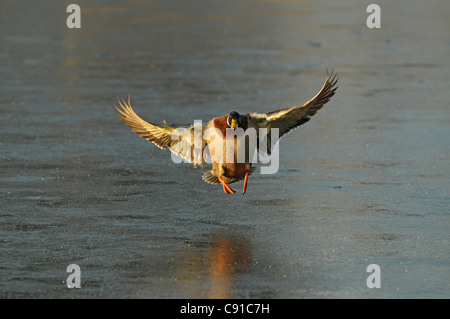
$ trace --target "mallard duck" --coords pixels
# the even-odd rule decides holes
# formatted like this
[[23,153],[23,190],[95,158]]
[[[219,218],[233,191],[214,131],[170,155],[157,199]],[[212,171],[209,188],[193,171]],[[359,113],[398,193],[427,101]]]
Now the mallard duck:
[[[249,151],[248,140],[244,143],[246,151],[245,161],[237,161],[236,152],[233,160],[226,161],[225,157],[231,143],[224,143],[227,137],[226,133],[230,130],[241,128],[245,131],[251,128],[255,129],[258,136],[261,128],[266,130],[267,154],[272,150],[271,136],[267,133],[277,127],[279,139],[293,129],[309,121],[312,116],[327,103],[335,93],[337,80],[336,75],[327,71],[325,82],[316,96],[302,105],[261,114],[253,113],[242,115],[235,111],[213,119],[203,125],[195,124],[188,128],[177,128],[167,125],[165,121],[163,125],[152,124],[140,118],[134,111],[129,97],[127,102],[123,99],[118,101],[120,108],[116,106],[119,118],[141,137],[153,143],[161,149],[169,148],[171,152],[179,156],[196,167],[200,165],[203,169],[205,162],[204,150],[216,142],[222,142],[223,147],[222,157],[214,157],[214,151],[220,150],[217,146],[210,151],[212,170],[203,174],[203,181],[212,184],[222,184],[225,194],[235,194],[234,190],[228,185],[244,179],[243,194],[246,194],[248,178],[254,170],[252,163],[249,159]],[[213,138],[204,134],[209,129],[222,133]],[[236,137],[232,137],[236,140],[234,146],[237,149]]]

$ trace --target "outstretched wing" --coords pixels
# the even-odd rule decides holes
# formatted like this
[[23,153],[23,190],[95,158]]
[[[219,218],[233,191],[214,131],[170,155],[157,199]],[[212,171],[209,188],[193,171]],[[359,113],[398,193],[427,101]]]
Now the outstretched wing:
[[337,80],[336,75],[327,71],[327,77],[322,88],[316,96],[301,106],[284,109],[261,114],[253,113],[249,113],[250,120],[255,122],[259,128],[266,128],[269,130],[272,128],[278,128],[280,137],[284,135],[293,129],[309,121],[312,116],[328,102],[335,93]]
[[338,80],[332,71],[329,75],[327,70],[327,76],[324,84],[322,88],[316,96],[301,106],[284,109],[261,114],[253,113],[249,113],[249,122],[257,128],[266,128],[268,133],[267,140],[268,138],[268,151],[270,152],[271,148],[270,141],[270,135],[269,133],[271,128],[278,128],[280,138],[293,129],[309,121],[312,116],[327,103],[334,94],[337,88],[335,86]]
[[127,103],[123,98],[121,102],[118,98],[119,107],[115,106],[119,113],[117,114],[122,121],[131,128],[133,132],[151,142],[162,149],[169,148],[173,153],[194,164],[194,166],[200,165],[203,167],[205,163],[203,157],[203,150],[207,143],[202,139],[204,127],[200,127],[192,126],[188,128],[175,128],[166,124],[161,126],[150,123],[139,117],[131,107],[130,96]]

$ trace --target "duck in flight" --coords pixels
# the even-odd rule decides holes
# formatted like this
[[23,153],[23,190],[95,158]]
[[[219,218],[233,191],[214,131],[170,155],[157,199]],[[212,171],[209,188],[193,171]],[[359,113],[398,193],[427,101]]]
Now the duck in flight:
[[[241,115],[234,110],[228,114],[212,119],[201,127],[201,133],[205,133],[209,128],[222,133],[212,138],[206,134],[202,134],[199,140],[195,143],[195,130],[199,128],[194,125],[189,128],[176,128],[166,124],[162,125],[153,124],[144,120],[136,114],[131,106],[130,97],[128,97],[128,102],[118,100],[120,108],[116,106],[119,118],[137,134],[162,149],[168,148],[175,154],[192,163],[195,167],[199,165],[203,168],[205,164],[204,156],[195,156],[195,154],[203,154],[204,150],[219,141],[218,136],[225,142],[228,130],[235,130],[241,127],[244,131],[253,128],[259,135],[262,128],[268,132],[274,128],[278,129],[279,139],[293,129],[309,121],[312,116],[327,103],[335,93],[337,80],[336,75],[327,71],[326,79],[321,89],[316,96],[302,105],[261,114],[255,113],[249,113],[245,115]],[[244,179],[243,194],[246,194],[248,177],[254,170],[248,156],[248,143],[244,142],[246,149],[246,156],[244,161],[238,161],[236,156],[231,160],[226,161],[227,148],[231,143],[221,143],[225,145],[219,159],[215,158],[211,160],[212,170],[203,174],[204,181],[211,184],[222,184],[225,194],[235,194],[234,190],[228,185]],[[266,137],[268,153],[272,148],[269,133]],[[210,151],[213,156],[214,149]],[[237,147],[235,139],[235,148]]]

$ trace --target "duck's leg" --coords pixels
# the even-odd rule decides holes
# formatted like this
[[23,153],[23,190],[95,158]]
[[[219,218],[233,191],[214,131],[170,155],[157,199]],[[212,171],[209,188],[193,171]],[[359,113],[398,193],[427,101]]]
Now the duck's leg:
[[223,189],[226,194],[230,194],[231,193],[225,185],[223,185]]
[[245,176],[243,190],[243,194],[247,193],[246,192],[248,179],[249,171],[246,171]]
[[229,187],[231,186],[228,186],[222,178],[223,177],[218,177],[219,181],[222,183],[224,191],[226,194],[230,194],[230,193],[234,194],[235,192],[234,190]]

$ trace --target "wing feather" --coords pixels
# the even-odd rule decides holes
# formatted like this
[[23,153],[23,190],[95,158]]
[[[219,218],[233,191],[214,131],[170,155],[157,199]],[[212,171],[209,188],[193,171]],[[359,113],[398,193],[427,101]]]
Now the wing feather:
[[[131,106],[130,95],[127,102],[124,100],[118,100],[120,107],[115,106],[118,112],[118,117],[136,133],[141,137],[151,142],[163,150],[167,147],[175,154],[187,161],[194,164],[195,166],[200,165],[203,167],[205,163],[203,159],[203,150],[207,143],[200,137],[195,136],[194,125],[188,128],[175,128],[166,124],[164,125],[155,125],[144,120],[136,114]],[[203,132],[204,128],[199,126],[199,132]]]
[[267,128],[269,132],[270,128],[278,128],[280,137],[284,135],[293,129],[309,121],[312,116],[326,104],[335,93],[337,87],[335,87],[338,79],[332,71],[329,75],[327,70],[327,77],[320,91],[310,100],[301,106],[288,108],[261,114],[253,113],[249,113],[250,119],[256,123],[257,127]]
[[252,113],[248,114],[249,123],[256,128],[267,128],[267,151],[270,152],[273,147],[271,144],[271,137],[270,130],[273,128],[278,128],[280,138],[293,129],[309,121],[312,116],[326,104],[335,93],[335,92],[338,87],[335,86],[338,80],[333,71],[329,74],[327,69],[327,74],[326,79],[320,91],[310,100],[305,103],[301,106],[288,108],[260,114],[256,113]]

